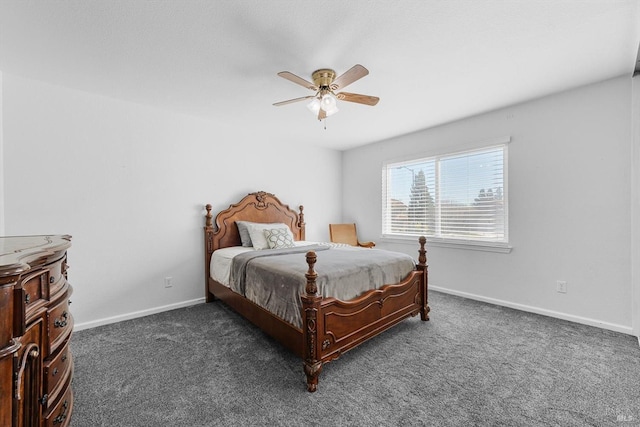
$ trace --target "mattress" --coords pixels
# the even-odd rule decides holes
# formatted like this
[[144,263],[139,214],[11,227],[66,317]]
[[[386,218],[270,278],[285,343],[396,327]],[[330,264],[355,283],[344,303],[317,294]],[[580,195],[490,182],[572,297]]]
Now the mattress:
[[[378,249],[361,248],[345,245],[311,242],[297,242],[298,252],[294,249],[283,252],[279,250],[265,250],[256,252],[253,248],[234,247],[215,250],[211,260],[211,278],[228,287],[282,319],[297,327],[301,327],[301,295],[305,292],[307,264],[305,256],[306,247],[316,250],[317,262],[314,269],[318,275],[316,282],[319,294],[324,298],[330,297],[346,301],[353,299],[370,290],[402,281],[415,267],[415,262],[409,255]],[[246,263],[242,268],[238,268],[240,262]]]

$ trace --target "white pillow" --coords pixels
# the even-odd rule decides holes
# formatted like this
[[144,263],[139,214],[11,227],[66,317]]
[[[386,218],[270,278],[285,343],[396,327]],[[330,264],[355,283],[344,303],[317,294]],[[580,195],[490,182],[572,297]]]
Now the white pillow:
[[295,247],[292,234],[288,227],[286,229],[280,228],[272,229],[268,229],[262,230],[268,243],[270,249],[275,249]]
[[[282,223],[247,223],[247,226],[253,247],[258,250],[269,249],[269,244],[264,234],[264,229],[286,229],[290,232],[289,228],[286,224]],[[291,234],[292,238],[294,236]]]

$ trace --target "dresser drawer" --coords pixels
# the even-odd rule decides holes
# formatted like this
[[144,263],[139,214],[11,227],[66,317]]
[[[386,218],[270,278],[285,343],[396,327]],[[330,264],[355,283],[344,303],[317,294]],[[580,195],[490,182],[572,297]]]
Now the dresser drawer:
[[25,291],[25,305],[28,311],[30,306],[39,305],[36,303],[40,300],[48,300],[66,284],[66,278],[63,274],[63,266],[66,262],[66,256],[56,261],[41,268],[41,270],[34,274],[26,276],[23,281],[22,287]]
[[50,291],[51,298],[55,298],[54,295],[65,285],[66,281],[66,276],[62,273],[64,273],[63,269],[66,268],[66,255],[65,257],[48,266],[49,273],[48,274],[48,280]]
[[21,287],[25,290],[25,305],[27,310],[39,300],[48,299],[47,290],[48,292],[48,271],[45,270],[35,275],[27,276]]
[[47,402],[52,403],[57,399],[72,372],[73,363],[72,356],[69,346],[70,341],[66,341],[59,351],[52,357],[45,361],[44,366],[44,392],[47,396]]
[[73,318],[69,310],[69,296],[71,293],[71,287],[69,287],[63,298],[61,298],[57,304],[53,305],[51,309],[47,313],[48,320],[49,344],[48,355],[54,354],[60,346],[71,334],[73,327]]
[[63,427],[69,425],[73,406],[73,395],[71,387],[68,386],[62,397],[45,417],[44,427]]

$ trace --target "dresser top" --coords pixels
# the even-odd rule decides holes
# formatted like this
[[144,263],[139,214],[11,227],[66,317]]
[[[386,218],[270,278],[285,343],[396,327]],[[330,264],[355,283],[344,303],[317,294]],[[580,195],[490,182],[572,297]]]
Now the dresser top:
[[51,257],[65,251],[71,246],[71,236],[67,235],[39,235],[35,236],[0,237],[0,277],[11,275],[20,274],[29,270],[31,266],[44,263]]

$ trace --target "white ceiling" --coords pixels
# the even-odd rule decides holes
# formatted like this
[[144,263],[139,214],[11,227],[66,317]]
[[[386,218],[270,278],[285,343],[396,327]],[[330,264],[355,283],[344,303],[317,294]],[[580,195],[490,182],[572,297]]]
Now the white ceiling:
[[[238,138],[254,137],[259,140],[298,143],[344,149],[419,130],[566,89],[634,72],[640,38],[640,0],[448,0],[271,0],[156,0],[84,0],[52,1],[0,0],[0,71],[111,97],[203,117],[238,128]],[[347,91],[381,97],[376,107],[340,102],[340,112],[326,120],[326,131],[302,102],[274,108],[273,103],[314,93],[275,75],[285,69],[308,80],[316,68],[333,68],[339,75],[357,63],[367,66],[371,74],[347,87]]]

